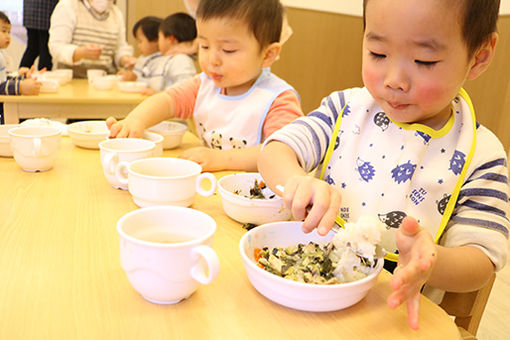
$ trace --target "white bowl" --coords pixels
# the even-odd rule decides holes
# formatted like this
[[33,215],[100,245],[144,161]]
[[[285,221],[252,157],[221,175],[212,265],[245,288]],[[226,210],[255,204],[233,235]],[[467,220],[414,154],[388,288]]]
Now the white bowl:
[[368,276],[360,280],[347,283],[328,285],[322,285],[297,282],[280,277],[257,266],[254,256],[254,249],[266,247],[285,247],[301,243],[306,244],[310,241],[321,244],[329,242],[334,236],[334,232],[330,231],[326,236],[321,236],[315,231],[307,235],[301,231],[302,222],[277,222],[259,226],[249,231],[242,236],[239,245],[241,255],[249,280],[256,290],[267,298],[284,306],[303,311],[322,312],[339,310],[354,305],[366,296],[371,288],[376,283],[377,278],[383,267],[384,259],[378,259],[376,266]]
[[30,118],[32,119],[27,119],[20,123],[20,126],[27,127],[51,127],[58,128],[63,136],[65,136],[68,134],[67,129],[68,126],[60,121],[52,120],[45,118]]
[[164,121],[160,123],[149,128],[148,130],[154,132],[158,133],[164,137],[163,144],[163,149],[170,149],[178,147],[181,144],[183,136],[187,129],[186,125],[180,123],[169,121]]
[[60,85],[59,86],[59,81],[56,79],[49,78],[43,77],[38,78],[38,80],[41,84],[40,89],[40,93],[55,93],[57,92]]
[[69,124],[68,128],[68,132],[73,144],[80,147],[90,149],[99,149],[99,143],[102,141],[107,139],[110,133],[105,121],[103,120],[96,120],[94,121],[82,121]]
[[[291,211],[284,208],[283,201],[281,197],[275,195],[273,198],[261,199],[245,197],[244,195],[249,195],[250,190],[254,185],[255,178],[259,182],[263,180],[259,173],[237,173],[222,177],[218,182],[218,188],[222,201],[223,208],[228,216],[237,221],[243,223],[250,223],[258,225],[271,222],[289,220],[291,217]],[[266,189],[268,194],[273,194],[270,188]],[[239,194],[235,194],[234,191],[239,191]]]
[[106,75],[108,76],[103,76],[94,78],[92,82],[93,86],[98,90],[111,90],[113,87],[118,81],[118,79],[116,75]]
[[147,84],[143,82],[135,81],[121,81],[117,83],[118,86],[120,91],[125,92],[140,92],[147,88]]
[[73,70],[71,69],[57,69],[53,71],[51,71],[55,74],[62,79],[63,79],[64,83],[65,84],[69,82],[73,79]]
[[12,157],[13,155],[12,150],[10,144],[10,137],[8,133],[8,130],[12,128],[18,127],[21,125],[15,124],[7,124],[3,125],[0,125],[0,157]]
[[143,138],[151,141],[155,143],[156,145],[153,156],[156,157],[161,157],[163,153],[163,143],[164,139],[163,136],[157,133],[148,131],[144,131],[144,135]]

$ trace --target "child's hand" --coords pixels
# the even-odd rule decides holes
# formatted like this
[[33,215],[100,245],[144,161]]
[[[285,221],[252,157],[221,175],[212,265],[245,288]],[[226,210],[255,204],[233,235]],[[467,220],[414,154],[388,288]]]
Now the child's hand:
[[126,56],[128,55],[121,57],[120,61],[119,62],[120,66],[129,70],[133,69],[134,65],[135,66],[137,60],[138,59],[132,56]]
[[141,123],[134,119],[129,119],[127,118],[123,120],[119,121],[112,117],[108,117],[106,121],[107,126],[110,131],[110,138],[125,138],[132,137],[139,138],[143,136],[144,131],[145,127]]
[[74,53],[73,57],[74,61],[78,61],[85,58],[89,59],[98,60],[102,52],[102,50],[101,46],[94,44],[88,44],[86,45],[77,47]]
[[302,228],[305,233],[309,233],[316,227],[320,235],[326,235],[333,225],[340,208],[341,196],[337,190],[326,182],[309,176],[295,176],[288,179],[285,185],[283,196],[284,203],[287,208],[291,209],[294,218],[300,220],[305,219]]
[[133,81],[137,80],[137,76],[136,75],[133,71],[129,70],[121,70],[116,74],[121,76],[123,81]]
[[420,291],[422,287],[429,279],[437,259],[437,250],[432,237],[426,230],[419,226],[418,222],[414,218],[406,217],[402,222],[396,234],[396,241],[399,253],[398,265],[390,282],[391,286],[394,291],[387,299],[388,304],[391,308],[395,308],[407,300],[408,323],[412,329],[418,329],[419,323],[419,311]]
[[143,95],[150,96],[157,93],[157,91],[156,91],[150,87],[146,87],[141,93]]
[[203,171],[216,171],[223,170],[227,168],[225,161],[224,153],[220,150],[216,149],[211,149],[207,147],[196,147],[185,151],[178,157],[193,161],[201,165]]
[[26,78],[28,79],[23,79],[20,83],[20,93],[23,95],[38,95],[40,91],[41,84],[40,82],[36,80],[31,78]]
[[27,75],[30,70],[30,68],[24,67],[20,67],[18,71],[18,75],[21,76],[27,76]]

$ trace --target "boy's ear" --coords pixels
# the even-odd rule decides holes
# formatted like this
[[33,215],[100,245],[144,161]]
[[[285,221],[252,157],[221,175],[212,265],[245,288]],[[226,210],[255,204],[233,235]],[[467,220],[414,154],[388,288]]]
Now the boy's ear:
[[471,80],[475,79],[483,73],[487,69],[491,62],[493,58],[495,53],[495,49],[498,39],[498,34],[495,32],[493,32],[490,37],[475,53],[473,57],[473,63],[467,76],[467,80]]
[[281,49],[281,44],[278,42],[274,42],[269,45],[265,50],[262,65],[263,68],[270,67],[272,64],[277,58],[280,53]]

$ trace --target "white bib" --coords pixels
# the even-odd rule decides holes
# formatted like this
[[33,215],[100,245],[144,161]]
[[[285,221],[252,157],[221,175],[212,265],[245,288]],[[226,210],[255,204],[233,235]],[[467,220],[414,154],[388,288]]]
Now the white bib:
[[217,87],[212,80],[203,73],[201,75],[201,83],[196,102],[193,116],[197,133],[204,144],[211,148],[224,149],[250,147],[261,143],[262,135],[262,128],[267,114],[275,99],[283,92],[294,88],[265,68],[251,89],[239,96],[229,96],[220,94],[221,88]]
[[[453,114],[447,124],[437,131],[420,124],[405,124],[392,122],[373,99],[367,90],[363,88],[344,92],[347,98],[343,113],[339,115],[321,173],[321,178],[337,188],[342,196],[342,203],[339,215],[345,220],[356,221],[360,215],[376,215],[388,227],[383,237],[383,246],[388,252],[396,253],[395,233],[403,218],[408,215],[417,219],[419,224],[430,232],[437,242],[450,218],[474,150],[476,135],[476,123],[471,103],[463,89],[452,103]],[[389,259],[396,260],[396,256],[389,255]],[[355,164],[347,169],[344,164]],[[452,194],[454,199],[447,205]]]

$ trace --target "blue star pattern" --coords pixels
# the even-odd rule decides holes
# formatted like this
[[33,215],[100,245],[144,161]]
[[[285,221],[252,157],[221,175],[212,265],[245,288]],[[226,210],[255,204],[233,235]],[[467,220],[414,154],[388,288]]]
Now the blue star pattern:
[[455,175],[459,175],[460,174],[465,163],[465,158],[466,158],[465,154],[457,150],[456,150],[450,160],[450,166],[449,170],[451,170]]
[[366,162],[361,159],[358,156],[357,161],[357,167],[356,169],[359,173],[363,181],[368,182],[373,179],[373,177],[375,174],[375,168],[369,163],[371,162]]
[[392,170],[391,169],[392,174],[392,178],[399,184],[411,179],[414,172],[416,168],[416,164],[411,164],[409,160],[408,162],[403,164],[399,165]]

